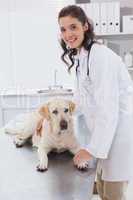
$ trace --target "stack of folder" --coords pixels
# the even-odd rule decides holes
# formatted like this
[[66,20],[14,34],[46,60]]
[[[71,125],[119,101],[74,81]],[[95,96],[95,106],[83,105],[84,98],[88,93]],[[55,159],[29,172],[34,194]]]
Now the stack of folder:
[[89,18],[93,21],[94,29],[94,31],[97,35],[112,34],[120,33],[120,2],[116,1],[117,2],[97,2],[91,3],[79,4],[85,12],[88,17]]

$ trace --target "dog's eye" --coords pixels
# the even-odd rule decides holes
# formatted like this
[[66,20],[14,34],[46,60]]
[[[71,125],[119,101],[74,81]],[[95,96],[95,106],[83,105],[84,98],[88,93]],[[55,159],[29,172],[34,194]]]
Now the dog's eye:
[[55,110],[54,109],[53,114],[57,115],[59,113],[57,112],[59,111]]
[[70,110],[68,108],[65,108],[64,112],[66,113]]

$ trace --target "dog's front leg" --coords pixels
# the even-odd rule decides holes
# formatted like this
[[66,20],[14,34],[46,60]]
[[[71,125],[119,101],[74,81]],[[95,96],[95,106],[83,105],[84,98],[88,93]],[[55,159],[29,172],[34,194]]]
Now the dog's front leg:
[[47,155],[50,150],[49,148],[44,147],[44,145],[39,145],[38,149],[38,153],[39,163],[37,167],[37,171],[43,172],[47,170],[48,168],[48,156]]
[[[89,168],[95,168],[96,166],[96,161],[92,160],[84,160],[78,163],[80,164],[76,165],[75,166],[80,170],[87,170]],[[72,154],[73,152],[73,155],[75,155],[83,148],[77,143],[76,142],[73,146],[72,145],[70,149],[69,149]]]
[[81,146],[75,137],[73,137],[72,136],[71,141],[68,146],[68,150],[74,155],[81,149]]

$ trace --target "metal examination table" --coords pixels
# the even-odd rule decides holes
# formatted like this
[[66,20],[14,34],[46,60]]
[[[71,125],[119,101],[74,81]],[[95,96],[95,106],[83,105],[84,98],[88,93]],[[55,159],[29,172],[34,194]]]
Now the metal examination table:
[[[37,153],[32,147],[28,144],[22,148],[17,149],[12,142],[12,137],[1,132],[0,133],[0,161],[1,159],[0,168],[0,199],[5,200],[66,200],[90,200],[92,196],[94,180],[95,180],[95,168],[92,168],[85,172],[79,171],[73,166],[72,155],[66,152],[60,154],[54,153],[49,153],[49,168],[47,172],[41,173],[36,171],[36,165],[38,164]],[[82,129],[83,132],[83,126]]]

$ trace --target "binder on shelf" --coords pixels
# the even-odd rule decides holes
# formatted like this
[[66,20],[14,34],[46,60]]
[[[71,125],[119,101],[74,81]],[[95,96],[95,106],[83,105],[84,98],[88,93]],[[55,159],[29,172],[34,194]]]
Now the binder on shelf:
[[120,2],[116,1],[115,3],[114,1],[114,16],[115,24],[115,28],[114,32],[116,33],[120,33]]
[[87,3],[86,6],[86,14],[89,20],[91,20],[93,23],[94,26],[93,13],[93,4],[91,3]]
[[133,33],[133,15],[126,15],[128,16],[123,16],[123,32],[126,33]]
[[93,15],[92,13],[93,17],[94,27],[94,31],[96,34],[100,34],[100,6],[98,2],[94,2],[96,3],[92,3],[92,7]]
[[100,34],[100,10],[99,3],[97,2],[93,3],[90,3],[86,4],[86,13],[88,17],[91,21],[92,22],[94,27],[94,31],[96,34]]
[[114,13],[115,7],[114,9],[115,5],[114,2],[108,2],[106,3],[107,15],[107,33],[112,34],[115,32],[115,22]]
[[107,32],[107,3],[105,2],[101,2],[100,5],[100,33],[102,34],[106,34]]

